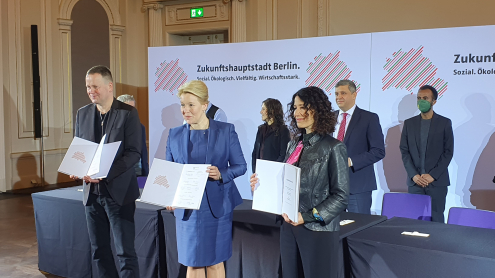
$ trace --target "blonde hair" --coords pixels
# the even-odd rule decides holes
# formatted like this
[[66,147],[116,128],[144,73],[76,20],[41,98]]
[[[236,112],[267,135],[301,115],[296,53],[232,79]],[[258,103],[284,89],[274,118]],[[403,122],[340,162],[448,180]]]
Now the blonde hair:
[[207,104],[209,101],[208,93],[208,89],[205,83],[199,80],[191,80],[181,85],[178,90],[178,95],[176,95],[180,98],[182,94],[187,93],[193,94],[194,95],[198,98],[200,103],[203,104]]

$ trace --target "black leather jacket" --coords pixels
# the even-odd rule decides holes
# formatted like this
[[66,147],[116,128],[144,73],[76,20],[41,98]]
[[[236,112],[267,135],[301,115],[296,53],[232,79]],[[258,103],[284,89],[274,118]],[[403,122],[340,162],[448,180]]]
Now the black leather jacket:
[[[299,197],[299,212],[309,212],[315,207],[324,221],[322,222],[310,222],[304,224],[306,228],[315,231],[336,231],[340,230],[340,215],[346,208],[348,203],[349,189],[349,181],[348,158],[346,147],[342,142],[329,135],[308,134],[304,135],[303,144],[303,150],[299,159],[298,167],[301,168],[300,192]],[[285,162],[297,146],[299,140],[292,140],[288,145]]]

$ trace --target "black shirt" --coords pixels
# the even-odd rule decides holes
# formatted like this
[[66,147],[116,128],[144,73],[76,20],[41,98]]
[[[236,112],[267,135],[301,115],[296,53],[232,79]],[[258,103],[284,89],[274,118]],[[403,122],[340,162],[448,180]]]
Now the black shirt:
[[[95,143],[99,144],[103,136],[107,126],[108,120],[112,111],[113,110],[109,110],[106,114],[101,114],[99,110],[95,108],[95,120],[94,125]],[[95,184],[91,184],[90,190],[90,194],[91,193],[98,195],[102,195],[109,196],[108,192],[105,186],[106,181],[102,179],[99,183]]]
[[420,140],[420,153],[421,163],[420,168],[421,174],[425,174],[426,173],[425,168],[425,160],[427,144],[431,122],[431,119],[421,119]]

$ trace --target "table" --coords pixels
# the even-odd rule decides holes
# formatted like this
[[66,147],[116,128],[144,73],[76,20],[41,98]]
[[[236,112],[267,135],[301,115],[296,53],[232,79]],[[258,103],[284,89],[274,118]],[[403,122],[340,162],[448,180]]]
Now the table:
[[[233,221],[233,255],[225,264],[227,278],[250,277],[281,277],[280,250],[279,239],[281,219],[275,215],[253,210],[251,209],[252,201],[248,200],[244,200],[244,202],[234,210]],[[352,219],[356,222],[341,227],[340,233],[342,261],[340,263],[340,277],[347,277],[350,272],[349,262],[345,259],[347,246],[346,237],[382,222],[386,220],[386,216],[368,215],[344,212],[341,216],[341,219]],[[175,219],[172,213],[168,211],[161,211],[164,225],[166,257],[167,272],[169,278],[180,278],[185,277],[186,268],[178,263],[176,242]]]
[[[37,232],[39,256],[39,269],[63,277],[79,277],[83,278],[96,276],[95,269],[92,264],[91,251],[82,201],[82,192],[78,191],[82,187],[73,187],[32,194]],[[227,277],[281,277],[279,238],[280,219],[275,215],[258,211],[251,210],[252,201],[245,199],[243,203],[235,209],[233,220],[233,256],[225,264]],[[136,235],[135,245],[139,263],[141,277],[185,277],[186,268],[178,263],[176,241],[175,218],[172,213],[157,206],[136,202],[136,211],[135,215]],[[352,219],[357,222],[343,226],[340,231],[342,260],[340,264],[340,277],[347,277],[350,271],[349,263],[347,259],[347,237],[355,233],[384,221],[387,217],[372,215],[366,215],[350,213],[343,213],[340,219]]]
[[[454,225],[402,218],[393,218],[387,221],[347,237],[350,254],[351,269],[353,277],[450,277],[495,277],[495,230]],[[404,231],[417,232],[430,234],[428,238],[400,235]]]
[[[81,186],[36,193],[32,194],[38,243],[39,269],[59,276],[81,278],[96,276],[91,257],[91,250],[82,201],[83,192],[77,190],[83,188]],[[161,272],[166,273],[163,259],[164,255],[160,253],[161,247],[160,235],[164,233],[160,213],[162,207],[136,202],[135,222],[136,232],[135,246],[139,264],[141,277],[158,277]]]

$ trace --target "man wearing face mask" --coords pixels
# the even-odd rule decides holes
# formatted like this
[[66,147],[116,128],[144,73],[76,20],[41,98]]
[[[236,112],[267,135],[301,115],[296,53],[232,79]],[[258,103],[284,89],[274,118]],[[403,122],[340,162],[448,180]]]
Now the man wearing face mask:
[[437,103],[438,92],[433,86],[425,85],[419,89],[417,96],[417,104],[421,114],[406,120],[402,132],[400,144],[400,149],[402,154],[402,158],[407,174],[408,193],[430,195],[432,202],[432,221],[444,223],[444,211],[447,192],[447,188],[450,184],[448,167],[453,156],[454,140],[451,120],[433,112],[433,106]]

